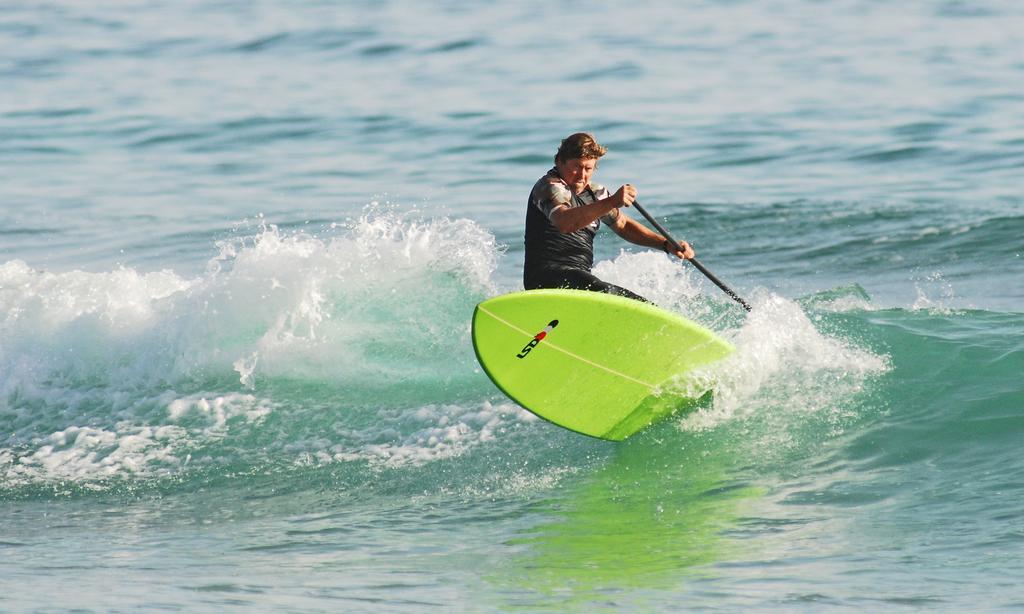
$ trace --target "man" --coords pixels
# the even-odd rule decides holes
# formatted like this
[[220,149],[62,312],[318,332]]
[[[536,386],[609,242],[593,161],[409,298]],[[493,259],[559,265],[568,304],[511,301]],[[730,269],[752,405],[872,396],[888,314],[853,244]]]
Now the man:
[[631,206],[638,192],[631,184],[622,185],[613,195],[600,184],[591,184],[590,179],[606,150],[588,133],[576,133],[563,140],[555,156],[555,166],[536,182],[529,197],[526,219],[524,285],[527,290],[541,288],[567,288],[605,292],[644,301],[642,297],[624,288],[602,281],[591,273],[593,262],[593,240],[602,221],[622,238],[637,245],[662,249],[680,258],[693,258],[694,252],[686,242],[681,242],[684,251],[678,250],[671,242],[626,215],[620,208]]

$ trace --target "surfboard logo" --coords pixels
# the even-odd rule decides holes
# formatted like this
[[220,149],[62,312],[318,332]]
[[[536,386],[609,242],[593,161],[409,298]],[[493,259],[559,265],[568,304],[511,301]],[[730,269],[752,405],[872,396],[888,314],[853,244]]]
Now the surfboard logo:
[[517,356],[520,359],[525,358],[532,350],[535,347],[558,325],[558,320],[552,320],[545,329],[536,334],[532,340],[525,346]]

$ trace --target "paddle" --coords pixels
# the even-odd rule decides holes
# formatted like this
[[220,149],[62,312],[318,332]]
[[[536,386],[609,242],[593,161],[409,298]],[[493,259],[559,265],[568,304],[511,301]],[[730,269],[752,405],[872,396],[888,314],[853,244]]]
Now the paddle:
[[[713,283],[721,289],[731,298],[743,306],[749,313],[752,309],[750,305],[709,271],[695,258],[691,258],[687,260],[692,264],[706,277]],[[685,251],[679,243],[669,234],[667,230],[646,211],[639,203],[634,201],[631,205],[669,241],[681,251]]]

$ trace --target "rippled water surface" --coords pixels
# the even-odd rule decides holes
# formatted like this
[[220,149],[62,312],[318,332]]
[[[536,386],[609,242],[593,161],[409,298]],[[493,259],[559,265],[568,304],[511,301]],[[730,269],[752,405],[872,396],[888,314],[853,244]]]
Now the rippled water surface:
[[[500,610],[670,609],[1015,609],[1024,607],[1023,574],[1024,288],[1024,119],[1024,9],[1013,2],[750,1],[574,6],[540,3],[141,2],[95,6],[69,2],[12,2],[0,12],[0,572],[0,609]],[[646,207],[755,307],[749,316],[694,270],[601,232],[596,272],[724,335],[738,351],[715,369],[715,400],[618,444],[583,438],[539,420],[503,398],[475,364],[468,320],[477,301],[521,288],[522,230],[528,188],[547,168],[562,136],[590,130],[609,148],[595,179],[611,187],[634,182]]]

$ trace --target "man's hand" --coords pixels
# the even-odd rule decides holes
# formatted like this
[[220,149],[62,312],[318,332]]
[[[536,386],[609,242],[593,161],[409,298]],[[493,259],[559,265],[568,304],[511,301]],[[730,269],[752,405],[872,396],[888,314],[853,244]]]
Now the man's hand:
[[679,241],[679,245],[685,248],[681,251],[674,246],[671,241],[666,239],[663,245],[666,252],[679,258],[684,259],[690,259],[694,257],[695,253],[691,246],[685,241]]
[[625,184],[618,189],[613,196],[618,207],[624,206],[629,207],[635,201],[637,194],[636,188],[630,184]]

